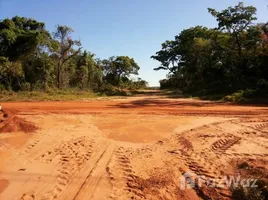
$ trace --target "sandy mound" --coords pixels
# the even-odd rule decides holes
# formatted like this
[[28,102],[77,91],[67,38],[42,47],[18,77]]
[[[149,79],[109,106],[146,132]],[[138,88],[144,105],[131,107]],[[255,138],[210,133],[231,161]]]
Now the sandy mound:
[[22,132],[29,133],[33,132],[37,130],[37,127],[33,124],[27,121],[26,120],[13,115],[12,113],[3,111],[1,112],[0,113],[0,133],[18,132]]

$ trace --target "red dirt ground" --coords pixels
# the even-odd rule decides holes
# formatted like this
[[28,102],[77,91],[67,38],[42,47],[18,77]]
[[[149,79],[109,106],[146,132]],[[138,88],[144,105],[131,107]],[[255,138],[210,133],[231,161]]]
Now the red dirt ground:
[[0,133],[4,133],[17,132],[31,133],[37,130],[37,128],[34,124],[27,121],[21,118],[16,116],[11,112],[0,112]]
[[194,115],[261,115],[268,113],[268,107],[262,106],[246,105],[248,106],[234,105],[227,103],[218,103],[207,101],[188,99],[171,99],[159,96],[141,96],[139,97],[131,97],[123,99],[101,100],[94,100],[86,102],[84,101],[78,102],[80,101],[48,102],[14,102],[2,103],[2,107],[7,110],[16,113],[32,112],[45,114],[46,113],[75,113],[73,114],[82,113],[94,114],[105,113],[113,113],[122,114],[126,113],[149,114],[155,114],[159,115],[163,114],[174,115],[183,115],[187,114]]
[[[268,107],[250,105],[244,106],[189,99],[172,99],[155,93],[144,95],[119,99],[66,102],[10,102],[2,103],[2,107],[7,116],[1,115],[0,130],[6,133],[0,134],[0,199],[18,199],[22,200],[49,199],[75,199],[79,200],[90,199],[96,200],[103,199],[121,200],[130,199],[189,199],[230,199],[230,190],[226,188],[216,188],[204,187],[185,190],[180,188],[179,181],[184,172],[195,173],[194,180],[198,175],[205,176],[205,180],[213,179],[217,180],[241,172],[246,178],[248,173],[254,173],[265,180],[268,163]],[[237,169],[237,165],[242,162],[247,162],[250,166],[251,171]]]

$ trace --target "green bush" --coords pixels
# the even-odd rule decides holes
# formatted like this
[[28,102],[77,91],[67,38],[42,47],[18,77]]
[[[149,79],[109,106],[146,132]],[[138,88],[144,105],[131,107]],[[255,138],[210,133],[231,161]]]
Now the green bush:
[[5,90],[5,86],[2,84],[0,84],[0,92],[4,91]]
[[31,90],[31,86],[30,83],[26,82],[24,83],[22,83],[21,86],[21,90],[24,91],[30,91]]
[[230,95],[225,96],[224,99],[225,101],[238,102],[244,102],[248,99],[253,97],[257,95],[257,91],[252,89],[247,89],[245,90],[241,90]]

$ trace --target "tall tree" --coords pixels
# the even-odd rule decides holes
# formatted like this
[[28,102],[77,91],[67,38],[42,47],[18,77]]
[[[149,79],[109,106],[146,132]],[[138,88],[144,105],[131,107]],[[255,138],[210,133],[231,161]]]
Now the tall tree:
[[[81,49],[81,45],[80,41],[71,39],[71,34],[73,31],[70,27],[66,26],[57,25],[57,27],[56,32],[53,33],[54,39],[57,40],[57,44],[54,50],[56,61],[56,73],[57,87],[60,88],[62,87],[62,79],[63,67],[66,62],[79,53]],[[78,50],[73,48],[78,47]]]
[[[232,36],[229,42],[230,46],[230,50],[232,50],[232,54],[237,54],[236,59],[236,66],[237,64],[236,70],[237,68],[236,74],[240,74],[246,69],[247,65],[247,59],[248,57],[246,49],[247,47],[247,42],[245,39],[245,35],[248,30],[256,19],[256,8],[252,6],[244,6],[244,2],[240,2],[234,7],[229,7],[226,9],[221,11],[217,11],[211,8],[208,8],[208,11],[217,19],[218,23],[218,28],[221,30],[226,31]],[[242,76],[239,80],[240,80],[241,84],[245,83]]]
[[162,44],[162,49],[151,57],[160,62],[161,66],[154,69],[157,70],[162,69],[170,71],[166,80],[160,82],[165,86],[179,87],[185,91],[196,91],[204,93],[223,92],[232,92],[241,89],[253,88],[268,87],[267,67],[263,67],[268,65],[267,58],[267,24],[254,25],[253,23],[256,18],[256,9],[252,6],[246,6],[242,3],[238,3],[238,5],[219,11],[209,8],[209,12],[218,20],[218,28],[214,29],[210,29],[198,26],[184,30],[172,40],[167,41]]

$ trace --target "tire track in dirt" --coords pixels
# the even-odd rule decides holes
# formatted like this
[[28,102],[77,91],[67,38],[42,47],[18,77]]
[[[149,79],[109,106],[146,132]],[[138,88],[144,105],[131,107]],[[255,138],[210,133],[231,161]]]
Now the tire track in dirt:
[[252,132],[254,134],[258,134],[255,131],[263,133],[268,133],[268,131],[266,131],[262,130],[268,128],[268,120],[266,119],[252,119],[254,120],[246,119],[241,119],[237,120],[232,120],[232,122],[243,127],[253,130],[249,132]]
[[260,123],[262,124],[258,124],[254,126],[255,129],[260,130],[264,129],[268,127],[268,123]]
[[47,152],[47,154],[41,156],[48,162],[52,162],[54,158],[55,159],[59,159],[58,167],[57,172],[57,181],[52,190],[49,191],[42,199],[56,199],[62,192],[67,186],[72,176],[84,166],[91,156],[93,147],[95,142],[92,140],[88,140],[84,137],[80,137],[66,142],[54,149],[53,153],[50,151]]
[[57,163],[55,171],[51,176],[56,176],[55,182],[49,183],[45,183],[41,185],[35,189],[31,189],[31,192],[26,193],[22,195],[20,199],[34,199],[51,200],[56,199],[60,196],[63,191],[71,181],[71,178],[76,175],[89,159],[92,153],[92,149],[94,148],[94,140],[89,140],[85,137],[79,137],[64,142],[53,147],[45,153],[40,155],[41,156],[36,159],[45,163],[50,163],[52,162]]
[[112,143],[103,151],[99,158],[96,162],[93,168],[87,176],[85,180],[82,184],[77,193],[74,199],[84,199],[86,198],[91,199],[93,198],[97,187],[99,187],[100,180],[102,179],[104,174],[106,174],[107,165],[108,165],[114,152],[115,145]]
[[[57,144],[50,145],[40,152],[34,153],[34,157],[45,164],[56,164],[55,174],[52,175],[56,177],[54,182],[33,187],[27,193],[20,196],[22,200],[37,199],[47,200],[60,199],[78,199],[91,199],[95,200],[104,199],[151,199],[146,195],[151,194],[157,199],[163,199],[160,193],[170,193],[176,195],[174,187],[169,187],[169,183],[174,183],[168,179],[167,183],[160,184],[163,179],[162,175],[170,173],[161,168],[163,166],[170,167],[170,172],[177,170],[174,182],[178,180],[182,172],[190,172],[194,173],[196,177],[204,176],[204,181],[208,181],[211,179],[222,179],[225,171],[228,160],[232,157],[260,158],[268,154],[240,153],[235,153],[238,146],[233,146],[244,140],[249,141],[253,139],[255,135],[260,136],[261,132],[254,133],[253,129],[266,129],[266,122],[255,121],[251,119],[246,120],[261,124],[247,126],[243,126],[229,120],[222,122],[216,122],[191,129],[177,134],[173,134],[171,138],[167,138],[153,144],[145,145],[139,149],[131,151],[141,155],[141,159],[137,159],[129,154],[129,150],[121,142],[115,142],[105,138],[91,139],[84,136],[64,141],[59,140]],[[202,188],[196,188],[197,193],[204,197],[211,199],[223,199],[229,197],[229,190],[222,188],[217,188],[211,189],[206,186]],[[149,173],[148,167],[146,172],[139,171],[137,167],[142,167],[143,162],[157,154],[161,153],[159,158],[153,158],[153,161],[165,163],[159,169],[154,172],[160,176]],[[29,145],[29,155],[34,152],[42,150],[34,139]],[[229,131],[225,131],[224,126],[228,127],[224,123],[232,123],[238,125]],[[103,188],[102,182],[108,182],[107,188]],[[164,190],[168,188],[172,188],[167,192]],[[255,143],[262,139],[255,139]],[[265,144],[264,140],[261,145]],[[214,198],[210,197],[211,193]],[[230,149],[235,152],[228,151]],[[103,195],[101,199],[99,195]],[[104,194],[97,194],[100,192]],[[177,165],[171,166],[176,163]]]
[[[195,146],[197,141],[191,141],[191,139],[185,138],[187,132],[191,134],[187,136],[195,137],[193,135],[197,134],[201,137],[208,138],[211,136],[206,130],[217,125],[222,122],[216,122],[210,124],[198,127],[189,131],[177,134],[176,139],[182,147],[180,150],[181,152],[181,157],[184,162],[185,167],[180,168],[181,173],[183,174],[187,172],[193,175],[193,179],[195,182],[196,187],[194,189],[198,195],[202,198],[207,199],[230,199],[230,193],[229,189],[220,187],[212,188],[208,185],[213,179],[216,185],[220,185],[220,182],[223,178],[224,171],[222,167],[223,165],[219,159],[217,164],[209,159],[208,153],[209,153],[206,149],[196,151]],[[221,152],[225,151],[237,142],[239,141],[239,138],[233,137],[226,133],[222,134],[218,133],[214,133],[212,138],[220,138],[212,144],[212,148],[217,152],[217,154],[221,155]],[[202,187],[197,187],[201,178],[203,181]],[[206,133],[204,134],[200,134],[200,131]],[[226,137],[222,140],[222,136]]]
[[220,139],[213,143],[211,149],[212,147],[212,149],[216,154],[220,154],[225,153],[228,149],[232,147],[233,145],[238,144],[241,139],[241,138],[233,136],[228,136],[230,137],[227,137]]
[[94,196],[94,192],[98,186],[99,181],[104,173],[106,173],[106,167],[110,160],[113,153],[114,144],[107,140],[96,141],[96,144],[94,148],[94,152],[92,152],[90,157],[87,157],[84,165],[79,168],[79,170],[72,172],[73,168],[72,166],[65,166],[63,165],[61,173],[68,176],[68,173],[70,173],[67,183],[65,182],[64,188],[61,188],[58,194],[57,199],[68,200],[79,199],[90,198]]
[[[183,172],[191,173],[195,182],[196,187],[194,188],[199,196],[206,199],[229,199],[230,197],[230,193],[229,189],[220,187],[217,186],[221,183],[220,181],[224,178],[222,173],[219,169],[218,165],[214,165],[213,163],[206,159],[205,159],[197,153],[193,152],[186,154],[184,154],[183,158],[188,169],[187,170],[183,169],[180,170]],[[210,188],[209,184],[213,182],[210,181],[215,181],[215,183],[217,187],[211,188]],[[199,188],[200,181],[202,180],[203,184]],[[210,194],[213,194],[213,198],[211,198]]]
[[110,192],[109,199],[117,200],[134,199],[145,199],[145,195],[143,191],[144,184],[144,180],[136,175],[132,167],[131,162],[127,155],[126,154],[129,150],[130,149],[126,150],[123,146],[118,146],[115,150],[113,156],[106,169],[106,171],[110,181],[112,187],[112,191]]
[[268,149],[268,140],[266,135],[262,135],[264,134],[258,130],[257,131],[259,132],[253,131],[249,131],[244,129],[239,131],[235,134],[237,135],[242,138],[243,138],[243,140],[248,142],[250,143],[254,143],[258,145],[258,146],[262,146],[264,148]]
[[[261,120],[252,119],[254,120],[246,119],[244,122],[244,119],[240,119],[236,120],[232,120],[224,122],[227,124],[221,123],[215,124],[220,131],[221,129],[221,132],[225,132],[225,131],[229,132],[228,135],[232,135],[233,137],[237,137],[241,138],[241,141],[246,141],[250,143],[254,143],[267,149],[268,149],[268,137],[265,133],[265,132],[255,128],[254,127],[258,126],[262,127],[266,127],[267,126],[262,124],[265,124],[262,122],[267,120],[263,119],[259,119]],[[236,127],[236,129],[231,132],[226,128],[221,126],[224,125],[227,127],[232,126]],[[255,122],[260,122],[260,124],[259,125],[253,124],[253,126],[250,125],[250,123],[257,123]],[[247,125],[244,125],[245,122],[247,122]]]
[[23,194],[21,198],[18,200],[35,200],[36,199],[34,194]]
[[205,159],[197,153],[193,152],[182,155],[184,156],[183,157],[183,158],[186,164],[191,171],[192,172],[197,175],[201,176],[205,176],[213,179],[213,178],[215,179],[219,177],[221,175],[217,168],[213,163],[206,159]]
[[25,152],[25,153],[29,153],[40,141],[36,139],[37,140],[32,141],[29,145],[27,145]]
[[[141,189],[141,183],[139,182],[139,178],[137,177],[132,169],[131,163],[129,159],[125,154],[125,150],[123,147],[119,147],[115,152],[116,161],[116,173],[115,177],[117,176],[120,179],[116,180],[115,178],[115,181],[114,187],[117,189],[121,188],[120,190],[124,193],[126,193],[129,199],[144,199],[144,195]],[[117,195],[118,194],[113,195],[116,197]]]
[[[266,120],[248,120],[247,124],[251,122],[256,124],[250,124],[246,126],[240,123],[245,122],[241,118],[239,123],[233,122],[236,120],[230,120],[223,122],[216,122],[216,123],[203,126],[191,131],[191,135],[197,134],[199,135],[200,128],[205,130],[200,132],[206,131],[206,128],[213,127],[219,130],[219,133],[213,133],[213,138],[219,138],[211,144],[212,151],[216,154],[218,158],[227,157],[223,159],[227,161],[228,160],[240,158],[261,159],[268,155],[268,154],[264,153],[228,153],[227,151],[235,145],[239,144],[241,142],[246,141],[246,143],[253,143],[257,144],[262,147],[267,148],[268,141],[267,140],[267,136],[262,133],[266,133],[263,131],[267,126]],[[224,180],[224,171],[219,172],[216,170],[223,169],[226,164],[221,165],[223,166],[215,166],[207,160],[200,158],[201,154],[200,155],[194,152],[195,141],[191,144],[193,145],[192,151],[184,152],[184,159],[187,166],[191,173],[195,174],[195,181],[198,181],[198,177],[205,176],[204,181],[211,179],[214,180]],[[231,195],[229,188],[215,187],[215,190],[211,188],[205,186],[200,188],[196,188],[197,193],[203,198],[216,199],[230,199]],[[235,131],[229,132],[229,130],[225,130],[224,126],[228,127],[228,123],[235,124],[234,129]],[[207,156],[210,152],[202,152]],[[209,138],[210,134],[206,134],[207,138]],[[215,182],[217,186],[220,182]],[[217,197],[214,195],[216,194],[220,195]],[[183,144],[188,143],[184,141]]]
[[[173,143],[173,148],[169,151],[170,155],[174,155],[172,159],[178,159],[180,155],[184,163],[180,169],[181,173],[188,172],[193,173],[195,178],[194,180],[198,182],[198,178],[203,176],[203,182],[209,182],[211,180],[216,180],[217,187],[211,188],[206,186],[199,188],[195,188],[196,192],[201,198],[208,199],[230,199],[231,195],[231,191],[224,185],[226,187],[220,187],[223,179],[225,181],[225,175],[231,173],[231,165],[228,164],[230,160],[240,158],[261,159],[268,155],[265,152],[261,153],[243,153],[239,151],[239,146],[234,146],[240,144],[243,145],[247,145],[251,143],[259,144],[258,145],[266,148],[268,143],[265,138],[263,132],[259,131],[259,129],[265,129],[267,120],[263,119],[250,119],[246,119],[250,126],[243,125],[244,119],[233,119],[212,123],[191,129],[191,130],[179,133],[167,140],[169,144],[169,148]],[[177,148],[173,141],[177,140]],[[229,152],[230,148],[233,152]],[[217,162],[213,161],[217,158]],[[253,125],[249,123],[256,123]],[[210,148],[213,151],[209,151]],[[238,152],[235,152],[236,148]]]
[[26,145],[23,150],[17,153],[17,156],[20,157],[25,157],[27,160],[29,162],[36,158],[35,156],[40,153],[40,149],[37,148],[40,143],[41,138],[39,137],[38,133],[32,137],[35,137],[35,139],[34,139],[28,143]]

